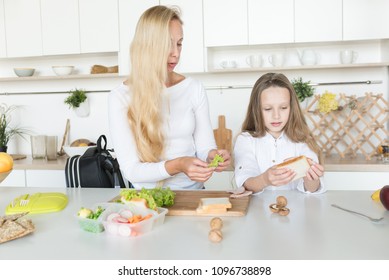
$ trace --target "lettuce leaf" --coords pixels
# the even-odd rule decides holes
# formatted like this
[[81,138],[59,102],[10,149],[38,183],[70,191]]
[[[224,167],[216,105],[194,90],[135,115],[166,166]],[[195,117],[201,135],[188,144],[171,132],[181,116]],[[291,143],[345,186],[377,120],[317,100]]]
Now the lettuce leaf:
[[149,208],[154,210],[158,207],[168,207],[174,204],[175,193],[168,188],[157,187],[153,189],[147,189],[143,188],[139,191],[134,189],[124,189],[120,191],[120,195],[124,200],[129,201],[134,198],[141,198],[145,199]]
[[212,161],[208,166],[209,167],[218,167],[218,166],[220,162],[224,162],[224,158],[218,154],[216,154]]

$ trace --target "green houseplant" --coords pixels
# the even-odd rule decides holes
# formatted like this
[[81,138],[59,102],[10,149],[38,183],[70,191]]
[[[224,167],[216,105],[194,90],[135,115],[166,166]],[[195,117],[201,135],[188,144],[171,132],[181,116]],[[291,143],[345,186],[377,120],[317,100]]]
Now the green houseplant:
[[295,79],[292,80],[292,84],[293,86],[299,101],[302,102],[307,98],[310,97],[312,97],[314,93],[314,89],[312,85],[311,87],[310,81],[304,82],[300,76],[299,78]]
[[70,108],[77,108],[81,106],[79,105],[87,100],[87,98],[85,90],[81,89],[75,89],[70,91],[69,92],[70,95],[65,99],[64,103],[70,106],[68,107]]
[[11,106],[6,105],[8,104],[3,103],[1,104],[0,105],[0,152],[7,152],[7,145],[11,138],[18,135],[24,138],[24,135],[27,134],[27,130],[23,128],[17,127],[13,127],[10,125],[11,121],[11,113],[19,107],[13,105]]
[[69,90],[69,95],[64,101],[65,104],[69,105],[69,108],[73,108],[78,117],[85,117],[89,115],[89,103],[87,98],[86,91],[82,89],[75,89],[70,91]]

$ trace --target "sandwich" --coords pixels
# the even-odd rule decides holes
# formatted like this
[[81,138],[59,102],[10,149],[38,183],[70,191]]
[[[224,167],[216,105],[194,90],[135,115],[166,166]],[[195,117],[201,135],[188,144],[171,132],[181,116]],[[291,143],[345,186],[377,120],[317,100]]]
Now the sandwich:
[[304,155],[302,156],[296,157],[286,161],[275,166],[278,168],[288,168],[294,171],[296,174],[293,180],[295,180],[306,176],[306,174],[310,167],[310,165],[306,157]]

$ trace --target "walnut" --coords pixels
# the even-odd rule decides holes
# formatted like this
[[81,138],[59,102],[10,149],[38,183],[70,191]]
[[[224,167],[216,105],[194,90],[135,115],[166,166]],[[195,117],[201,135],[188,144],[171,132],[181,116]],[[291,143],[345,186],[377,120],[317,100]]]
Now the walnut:
[[217,229],[221,230],[221,229],[223,226],[223,222],[221,218],[217,217],[216,217],[214,218],[210,221],[211,230],[212,229]]
[[216,243],[220,242],[223,238],[221,230],[217,229],[212,229],[209,233],[208,237],[210,241]]

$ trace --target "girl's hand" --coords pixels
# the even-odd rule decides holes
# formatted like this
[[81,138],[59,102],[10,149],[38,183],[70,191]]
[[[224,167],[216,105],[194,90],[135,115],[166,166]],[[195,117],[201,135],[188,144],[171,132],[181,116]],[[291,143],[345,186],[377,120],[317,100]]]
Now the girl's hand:
[[308,161],[310,165],[310,167],[307,173],[306,179],[309,180],[317,180],[324,175],[324,167],[318,163],[314,162],[312,159],[308,158]]
[[267,186],[271,185],[274,186],[281,186],[286,184],[290,182],[296,174],[294,171],[288,168],[278,168],[274,166],[270,168],[265,172],[261,175],[264,177]]
[[217,154],[223,158],[224,160],[224,162],[220,162],[218,166],[215,170],[216,172],[220,172],[224,170],[230,165],[231,161],[231,157],[230,153],[226,150],[222,149],[218,150],[214,149],[210,151],[209,151],[207,159],[208,164],[212,162],[212,161],[216,155]]

